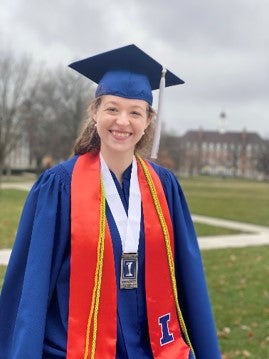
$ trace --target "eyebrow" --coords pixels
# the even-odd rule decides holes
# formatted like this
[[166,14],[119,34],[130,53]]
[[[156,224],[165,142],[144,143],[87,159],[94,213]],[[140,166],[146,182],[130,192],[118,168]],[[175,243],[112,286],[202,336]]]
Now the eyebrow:
[[[129,107],[133,109],[134,109],[147,110],[147,109],[141,106],[136,104],[131,104],[133,105],[127,106]],[[120,106],[120,104],[116,101],[110,100],[106,103],[103,104],[107,106],[108,105]]]

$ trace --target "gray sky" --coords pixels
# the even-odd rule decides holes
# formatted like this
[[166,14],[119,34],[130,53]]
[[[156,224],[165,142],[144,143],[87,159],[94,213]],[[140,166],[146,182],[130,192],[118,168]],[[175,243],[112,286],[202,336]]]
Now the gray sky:
[[234,131],[248,130],[257,132],[264,137],[269,137],[269,0],[250,1],[242,0],[120,0],[116,1],[108,0],[2,0],[0,15],[0,47],[11,48],[19,54],[28,54],[36,61],[52,65],[60,63],[66,65],[73,61],[121,46],[134,43],[184,80],[186,84],[167,89],[165,93],[165,125],[167,130],[182,135],[186,130],[202,128],[212,130],[220,129],[220,114],[223,110],[227,114],[225,126],[227,130]]

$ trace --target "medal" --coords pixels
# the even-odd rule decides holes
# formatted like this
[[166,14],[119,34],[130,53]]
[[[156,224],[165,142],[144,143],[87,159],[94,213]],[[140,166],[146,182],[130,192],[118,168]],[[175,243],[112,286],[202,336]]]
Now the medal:
[[121,239],[122,247],[122,251],[120,277],[120,289],[131,289],[139,287],[137,278],[138,270],[138,248],[140,231],[141,217],[141,196],[137,174],[137,165],[135,157],[133,158],[131,178],[130,183],[129,206],[127,215],[111,174],[101,154],[100,155],[102,179],[105,190],[105,197],[113,216]]
[[138,254],[136,253],[122,253],[121,262],[121,269],[120,284],[120,288],[123,289],[130,289],[137,288],[138,263]]

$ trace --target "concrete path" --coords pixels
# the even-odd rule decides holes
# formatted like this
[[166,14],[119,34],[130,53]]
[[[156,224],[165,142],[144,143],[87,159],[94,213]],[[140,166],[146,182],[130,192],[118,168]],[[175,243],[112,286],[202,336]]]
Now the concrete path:
[[0,250],[0,265],[7,265],[8,263],[11,252],[11,250],[9,249],[4,249]]
[[17,189],[27,191],[29,191],[33,185],[33,182],[17,183],[11,183],[5,182],[1,184],[1,188],[6,189]]
[[230,235],[211,236],[198,238],[200,249],[212,249],[232,247],[241,247],[263,245],[269,245],[269,227],[261,226],[256,225],[247,223],[243,223],[235,221],[220,219],[197,215],[193,215],[192,218],[194,222],[198,222],[210,225],[217,226],[239,230],[246,233]]

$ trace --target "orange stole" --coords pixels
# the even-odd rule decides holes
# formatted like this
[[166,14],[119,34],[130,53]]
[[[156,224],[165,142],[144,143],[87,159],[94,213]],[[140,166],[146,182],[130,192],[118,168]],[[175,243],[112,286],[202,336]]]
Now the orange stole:
[[[153,203],[152,195],[149,190],[149,185],[147,179],[142,174],[141,164],[138,168],[143,210],[145,235],[145,260],[146,266],[145,270],[147,311],[151,346],[154,358],[163,359],[172,359],[176,358],[185,359],[189,359],[190,349],[182,337],[173,291],[169,269],[167,254],[163,233],[160,233],[162,230],[156,208]],[[158,176],[152,167],[144,162],[146,165],[154,184],[165,223],[169,232],[170,248],[174,259],[174,240],[173,227],[167,202],[162,185]],[[161,346],[160,325],[158,318],[169,313],[170,319],[168,325],[170,334],[174,336],[174,340]]]
[[[98,242],[100,229],[101,193],[100,168],[99,156],[95,156],[88,154],[79,157],[75,165],[73,172],[71,186],[71,240],[70,281],[69,313],[68,324],[67,359],[86,359],[91,358],[91,352],[93,340],[93,319],[92,317],[90,331],[88,320],[89,320],[91,304],[95,282],[95,275],[96,271]],[[116,286],[113,251],[108,226],[106,225],[105,243],[101,294],[98,315],[98,319],[97,336],[95,354],[96,358],[108,359],[115,358],[116,342]]]
[[[98,256],[98,242],[100,242],[100,220],[102,200],[99,157],[88,153],[78,158],[73,171],[71,187],[71,261],[69,312],[67,354],[67,359],[86,359],[90,358],[105,359],[115,359],[116,343],[116,284],[112,243],[108,224],[105,225],[104,258],[101,276],[100,299],[96,319],[91,311],[94,290],[96,286],[97,266],[100,260]],[[167,256],[163,233],[146,177],[138,160],[138,174],[142,200],[145,231],[145,261],[146,295],[150,340],[154,358],[163,359],[181,358],[185,359],[189,357],[190,349],[182,338],[169,271]],[[171,220],[167,203],[160,180],[150,165],[146,164],[158,194],[165,221],[168,227],[171,241],[171,248],[173,248],[173,233]],[[169,335],[173,336],[173,340],[162,345],[162,327],[159,320],[165,314],[170,315],[168,324]],[[96,326],[96,338],[94,334],[94,326]]]

